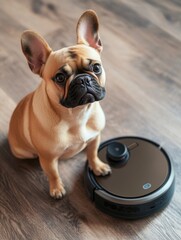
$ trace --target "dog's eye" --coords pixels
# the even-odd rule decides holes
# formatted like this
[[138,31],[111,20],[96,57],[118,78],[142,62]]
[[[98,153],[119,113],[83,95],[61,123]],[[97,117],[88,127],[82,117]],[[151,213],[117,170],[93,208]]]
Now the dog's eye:
[[97,63],[93,65],[92,68],[93,72],[97,75],[102,73],[102,69],[100,64]]
[[60,85],[64,84],[66,78],[64,73],[57,73],[53,79],[56,83]]

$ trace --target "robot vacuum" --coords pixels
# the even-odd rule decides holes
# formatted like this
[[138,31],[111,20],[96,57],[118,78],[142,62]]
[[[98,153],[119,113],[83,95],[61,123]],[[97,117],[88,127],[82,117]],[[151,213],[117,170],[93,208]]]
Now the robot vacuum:
[[136,219],[148,216],[166,207],[172,198],[174,191],[175,180],[173,166],[169,157],[165,150],[158,144],[150,140],[138,137],[121,137],[109,140],[101,144],[98,151],[98,155],[101,160],[111,166],[112,172],[110,175],[104,176],[95,176],[93,172],[89,168],[87,162],[85,169],[85,183],[88,194],[91,199],[95,204],[96,207],[109,215],[126,219]]

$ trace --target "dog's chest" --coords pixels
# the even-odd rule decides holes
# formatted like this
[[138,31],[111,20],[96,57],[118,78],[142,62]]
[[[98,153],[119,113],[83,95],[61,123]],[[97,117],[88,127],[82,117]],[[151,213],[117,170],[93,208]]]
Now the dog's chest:
[[[100,115],[98,114],[94,116],[90,115],[89,111],[88,113],[83,116],[82,118],[80,117],[75,117],[70,121],[61,121],[59,125],[57,127],[56,132],[58,140],[57,143],[57,149],[59,153],[59,155],[63,158],[68,158],[74,155],[82,150],[86,147],[88,142],[94,139],[100,132],[103,127],[104,121],[100,119]],[[102,123],[100,126],[100,122]]]
[[99,132],[98,129],[96,129],[91,126],[81,125],[82,126],[77,126],[77,128],[70,129],[69,133],[70,133],[71,136],[70,136],[73,140],[73,141],[75,140],[74,144],[75,143],[85,143],[89,142],[89,141],[97,136]]
[[99,133],[99,131],[86,126],[80,126],[76,125],[72,128],[67,129],[67,131],[60,129],[58,139],[59,137],[59,144],[57,144],[57,149],[59,157],[64,159],[69,158],[75,155],[81,151],[86,147],[88,142],[95,138]]
[[82,121],[77,121],[79,122],[74,121],[74,123],[70,125],[67,125],[62,123],[61,126],[58,131],[58,136],[61,143],[63,142],[66,146],[71,145],[81,144],[86,143],[97,136],[99,132],[99,128],[98,130],[95,126]]

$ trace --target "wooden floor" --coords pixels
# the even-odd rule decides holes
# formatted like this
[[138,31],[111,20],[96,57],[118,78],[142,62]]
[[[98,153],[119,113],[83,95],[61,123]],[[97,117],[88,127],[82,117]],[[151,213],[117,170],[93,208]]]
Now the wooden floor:
[[[19,240],[23,239],[30,240],[97,239],[111,240],[115,239],[132,240],[176,240],[181,239],[181,105],[181,0],[106,0],[102,1],[64,0],[8,0],[1,1],[0,10],[0,240]],[[76,22],[81,13],[88,8],[96,10],[101,23],[100,31],[104,49],[102,56],[107,75],[107,97],[101,102],[106,115],[107,124],[102,134],[102,141],[117,136],[134,135],[149,138],[160,143],[165,147],[173,160],[176,174],[176,189],[173,199],[167,208],[163,211],[150,217],[136,221],[128,221],[115,219],[104,214],[97,210],[87,197],[83,181],[83,175],[85,160],[84,152],[74,158],[59,164],[60,169],[67,193],[66,197],[60,201],[52,200],[48,194],[48,183],[37,160],[18,160],[13,157],[9,149],[7,138],[9,119],[18,101],[25,95],[37,87],[40,81],[38,77],[32,74],[21,51],[20,44],[20,37],[23,30],[28,29],[34,29],[43,35],[55,50],[75,43],[75,32]]]

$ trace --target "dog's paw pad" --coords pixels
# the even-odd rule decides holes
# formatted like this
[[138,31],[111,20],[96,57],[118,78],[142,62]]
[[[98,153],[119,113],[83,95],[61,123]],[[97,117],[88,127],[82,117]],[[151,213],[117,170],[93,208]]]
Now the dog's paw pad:
[[111,167],[107,164],[100,162],[102,163],[100,163],[97,165],[96,166],[93,170],[94,174],[97,176],[105,176],[111,174],[112,170],[111,172]]
[[59,199],[63,198],[63,197],[66,193],[65,189],[63,187],[61,188],[55,188],[50,191],[51,198],[52,197],[55,199]]

